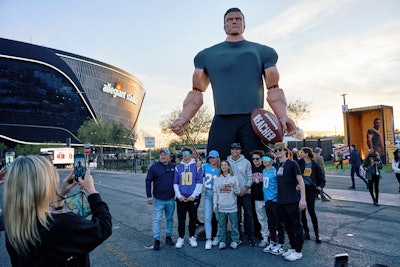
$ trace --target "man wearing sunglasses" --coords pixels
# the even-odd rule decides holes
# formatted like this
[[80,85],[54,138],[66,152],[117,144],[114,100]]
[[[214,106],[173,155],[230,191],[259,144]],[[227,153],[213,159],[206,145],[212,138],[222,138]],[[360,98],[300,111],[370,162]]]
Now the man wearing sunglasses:
[[[174,245],[172,238],[173,216],[175,209],[175,203],[174,199],[175,193],[173,188],[173,184],[175,164],[170,162],[170,151],[166,148],[162,148],[159,152],[159,161],[152,165],[148,171],[146,179],[146,185],[147,203],[153,206],[153,211],[152,228],[154,241],[153,250],[160,250],[160,227],[163,214],[165,212],[166,222],[166,234],[165,243],[170,246]],[[153,193],[151,190],[153,184]]]
[[[285,257],[286,260],[291,261],[295,261],[302,258],[303,234],[303,228],[300,219],[300,211],[306,208],[305,192],[305,187],[301,171],[296,161],[288,159],[286,154],[287,150],[285,143],[279,142],[274,145],[276,157],[278,158],[276,169],[277,169],[278,191],[277,199],[278,203],[278,210],[279,218],[284,224],[290,242],[291,248],[284,252],[282,247],[278,253]],[[300,200],[297,190],[298,185],[300,189]]]

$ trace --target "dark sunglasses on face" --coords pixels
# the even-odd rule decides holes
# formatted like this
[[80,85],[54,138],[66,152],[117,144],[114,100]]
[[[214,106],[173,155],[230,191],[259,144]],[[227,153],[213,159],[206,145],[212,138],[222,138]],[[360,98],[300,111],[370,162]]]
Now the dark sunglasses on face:
[[284,150],[283,148],[277,148],[276,147],[275,152],[279,151],[280,152]]
[[261,158],[258,157],[254,157],[256,158],[252,158],[252,160],[259,160]]

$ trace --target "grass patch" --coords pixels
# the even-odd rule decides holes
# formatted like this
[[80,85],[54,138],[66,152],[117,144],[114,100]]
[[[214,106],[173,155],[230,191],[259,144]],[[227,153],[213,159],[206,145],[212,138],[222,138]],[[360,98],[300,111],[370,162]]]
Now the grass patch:
[[[328,171],[336,171],[336,167],[333,162],[329,161],[330,162],[325,162],[325,170]],[[383,165],[383,167],[382,172],[386,173],[390,173],[392,172],[391,167],[391,165]],[[347,165],[343,164],[343,170],[340,169],[340,167],[339,167],[339,171],[350,171],[351,169],[351,165],[349,164]]]

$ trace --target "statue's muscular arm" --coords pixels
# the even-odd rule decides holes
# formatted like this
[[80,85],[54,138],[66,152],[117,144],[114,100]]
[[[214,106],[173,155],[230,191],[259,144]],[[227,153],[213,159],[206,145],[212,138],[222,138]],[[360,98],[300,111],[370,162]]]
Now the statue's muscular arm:
[[195,69],[192,80],[193,86],[192,84],[192,89],[187,95],[183,103],[182,115],[174,121],[172,122],[171,127],[172,131],[178,135],[183,135],[185,129],[187,125],[190,121],[195,115],[203,104],[203,92],[205,92],[210,82],[208,75],[204,71],[203,69]]
[[279,86],[279,73],[276,67],[277,66],[273,66],[268,68],[264,70],[264,76],[267,89],[267,101],[273,111],[278,118],[284,130],[290,135],[294,134],[296,131],[296,126],[293,120],[288,117],[287,112],[287,103],[285,95],[283,90]]
[[369,129],[367,132],[367,144],[369,149],[372,148],[373,148],[373,144],[372,140],[373,136],[373,132],[372,129]]

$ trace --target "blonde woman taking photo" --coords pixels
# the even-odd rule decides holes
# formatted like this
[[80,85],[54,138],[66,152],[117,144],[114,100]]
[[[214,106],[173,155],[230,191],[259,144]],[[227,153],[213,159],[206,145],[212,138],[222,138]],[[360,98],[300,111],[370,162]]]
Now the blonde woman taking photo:
[[[13,266],[90,266],[89,252],[93,250],[111,235],[111,216],[107,205],[101,198],[94,186],[94,181],[88,169],[83,180],[80,176],[77,181],[72,172],[63,181],[60,186],[58,173],[49,160],[42,156],[20,156],[15,159],[8,171],[5,179],[3,209],[4,220],[6,235],[6,246]],[[88,220],[74,213],[61,211],[65,197],[74,186],[79,185],[87,194],[92,213],[92,219]]]

